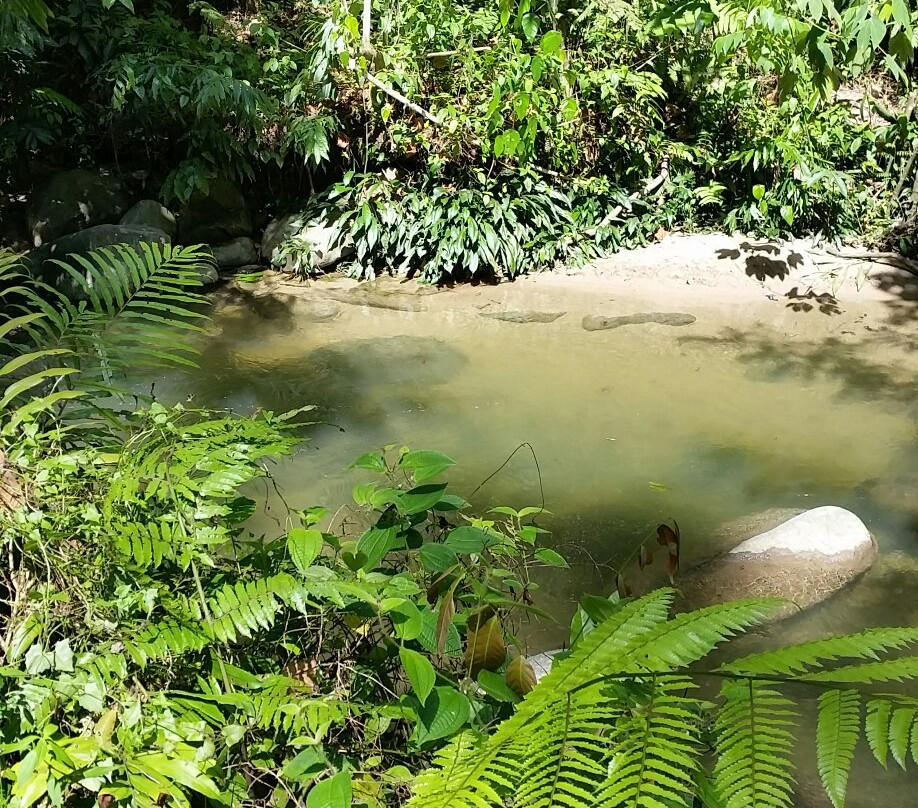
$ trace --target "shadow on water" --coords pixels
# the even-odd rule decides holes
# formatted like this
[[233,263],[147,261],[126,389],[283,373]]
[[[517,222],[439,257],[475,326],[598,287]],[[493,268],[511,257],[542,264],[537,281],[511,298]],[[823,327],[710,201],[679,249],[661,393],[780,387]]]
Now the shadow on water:
[[918,386],[913,378],[903,375],[896,367],[872,358],[871,344],[880,346],[899,343],[900,336],[891,337],[884,331],[869,332],[856,346],[838,337],[828,336],[818,342],[797,343],[752,332],[726,329],[715,337],[684,337],[679,340],[682,345],[698,344],[733,345],[739,349],[738,361],[747,365],[756,378],[771,381],[783,381],[791,378],[809,382],[823,377],[841,384],[837,396],[862,401],[887,400],[908,405],[914,411],[918,411]]
[[[208,370],[206,381],[198,386],[192,378],[188,387],[199,404],[248,411],[256,406],[278,411],[308,404],[315,406],[319,419],[342,425],[358,424],[362,428],[382,425],[392,410],[419,411],[436,406],[436,388],[461,370],[467,361],[463,354],[442,340],[393,336],[370,339],[344,340],[314,349],[294,358],[265,355],[252,362],[234,349],[239,345],[234,341],[213,340],[206,346],[201,362]],[[271,319],[275,335],[284,322]]]
[[876,273],[871,276],[873,282],[882,290],[892,295],[894,299],[886,303],[890,311],[888,322],[892,326],[903,326],[911,323],[918,322],[918,276],[902,269],[891,268],[880,273]]

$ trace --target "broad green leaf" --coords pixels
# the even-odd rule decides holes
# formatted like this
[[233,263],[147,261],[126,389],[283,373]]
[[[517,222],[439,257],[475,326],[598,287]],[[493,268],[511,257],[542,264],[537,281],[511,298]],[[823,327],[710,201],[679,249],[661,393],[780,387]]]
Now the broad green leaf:
[[421,483],[437,476],[455,464],[454,460],[441,452],[430,450],[407,451],[399,461],[399,467],[413,472],[415,483]]
[[499,673],[492,671],[483,669],[478,672],[477,679],[478,683],[487,694],[498,701],[508,703],[516,703],[520,699],[509,686],[506,681],[505,676]]
[[535,556],[544,563],[550,566],[565,568],[569,566],[566,560],[560,554],[553,550],[548,548],[541,548],[535,552]]
[[358,468],[383,473],[387,472],[385,461],[381,453],[377,452],[370,452],[359,456],[346,467],[349,468]]
[[321,551],[323,544],[322,532],[314,529],[294,528],[288,533],[287,546],[291,558],[299,571],[304,572],[310,567]]
[[894,21],[908,31],[911,29],[911,15],[908,3],[904,0],[891,0],[892,14]]
[[561,33],[553,30],[548,32],[541,38],[540,49],[545,55],[552,55],[558,52],[561,47],[563,40]]
[[393,527],[387,528],[380,528],[374,527],[369,529],[361,536],[356,545],[357,552],[365,554],[366,560],[362,566],[366,570],[370,570],[376,567],[381,560],[393,546],[396,540],[397,529]]
[[56,642],[54,649],[54,668],[59,671],[70,672],[74,671],[73,664],[73,660],[74,656],[68,639],[64,638]]
[[331,777],[316,783],[308,793],[306,801],[307,808],[349,808],[352,804],[352,784],[349,772],[341,771]]
[[423,565],[429,570],[433,572],[443,572],[458,563],[458,558],[453,548],[437,543],[429,543],[424,545],[418,550],[419,557]]
[[327,764],[325,757],[322,752],[320,747],[314,746],[308,746],[286,763],[281,773],[284,778],[295,781],[310,780],[324,770]]
[[472,526],[462,526],[454,529],[447,534],[444,545],[457,553],[479,554],[485,549],[498,541],[497,537],[480,528]]
[[396,637],[403,640],[410,640],[417,639],[420,635],[424,625],[424,613],[411,601],[404,599],[400,605],[390,608],[387,613],[392,623]]
[[520,23],[520,27],[526,38],[530,40],[534,39],[538,32],[539,25],[539,21],[537,17],[531,13],[527,13],[522,16]]
[[433,666],[425,656],[415,651],[402,646],[399,650],[401,662],[419,702],[424,705],[435,684],[436,674]]
[[470,717],[470,706],[467,698],[456,689],[449,687],[435,687],[418,713],[419,722],[413,735],[416,744],[421,747],[432,741],[452,736],[466,724]]
[[441,501],[446,488],[445,484],[431,484],[419,486],[405,492],[399,496],[395,503],[400,513],[407,515],[411,515],[427,511]]
[[433,510],[441,512],[448,512],[457,510],[461,510],[468,507],[470,504],[461,497],[454,494],[445,494],[433,508]]
[[236,723],[224,725],[221,730],[221,734],[227,746],[231,747],[241,742],[245,735],[245,727]]

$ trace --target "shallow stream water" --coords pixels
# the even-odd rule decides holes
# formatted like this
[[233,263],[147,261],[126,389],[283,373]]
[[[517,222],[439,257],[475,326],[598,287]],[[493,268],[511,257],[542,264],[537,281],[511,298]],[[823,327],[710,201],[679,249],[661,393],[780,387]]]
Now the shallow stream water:
[[[882,624],[918,624],[918,414],[916,310],[911,318],[876,303],[801,310],[783,300],[705,304],[620,301],[601,291],[529,284],[408,295],[396,286],[366,292],[335,283],[317,283],[303,293],[262,295],[238,290],[218,296],[200,372],[159,382],[163,397],[191,396],[197,403],[251,413],[257,406],[281,411],[313,403],[318,421],[302,451],[275,467],[276,484],[291,507],[323,504],[334,510],[347,502],[352,485],[365,478],[344,468],[355,455],[388,443],[440,449],[456,459],[450,486],[466,496],[513,456],[472,498],[478,511],[496,504],[544,505],[553,515],[540,518],[556,546],[572,558],[572,571],[543,575],[540,604],[566,621],[580,593],[610,593],[616,566],[665,519],[676,519],[682,530],[684,567],[724,550],[722,525],[770,509],[837,504],[856,512],[874,533],[882,553],[876,567],[841,595],[770,632],[787,641]],[[677,311],[697,317],[690,325],[633,324],[611,330],[585,331],[583,316],[621,316],[644,311]],[[255,528],[276,532],[285,510],[266,486],[266,511]],[[556,645],[567,635],[563,627],[528,634],[533,651]],[[541,311],[540,322],[512,322],[533,311]]]

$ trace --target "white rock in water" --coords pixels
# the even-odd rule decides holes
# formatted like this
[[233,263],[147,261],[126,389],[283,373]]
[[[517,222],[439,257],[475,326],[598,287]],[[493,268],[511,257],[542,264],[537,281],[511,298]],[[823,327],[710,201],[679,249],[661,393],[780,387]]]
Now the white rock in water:
[[562,652],[559,650],[553,650],[526,657],[535,674],[537,682],[550,672],[555,655]]
[[804,512],[765,532],[743,541],[727,552],[688,572],[677,584],[683,594],[685,605],[692,609],[746,597],[778,597],[789,601],[788,607],[780,613],[784,616],[813,605],[827,598],[869,569],[877,558],[876,546],[867,528],[855,514],[836,506],[826,506]]
[[768,531],[743,542],[731,550],[729,554],[814,554],[824,556],[855,554],[873,545],[869,531],[861,520],[851,512],[837,506],[824,506],[807,511]]

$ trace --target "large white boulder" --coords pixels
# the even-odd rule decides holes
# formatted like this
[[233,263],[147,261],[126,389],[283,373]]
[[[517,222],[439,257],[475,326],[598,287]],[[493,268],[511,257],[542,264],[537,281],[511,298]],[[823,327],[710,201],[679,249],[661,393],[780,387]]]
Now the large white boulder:
[[790,602],[782,614],[790,614],[824,600],[868,570],[877,558],[876,546],[867,528],[855,514],[836,506],[825,506],[806,511],[765,532],[741,542],[727,552],[690,571],[677,584],[683,594],[685,607],[696,608],[745,597],[780,597]]

